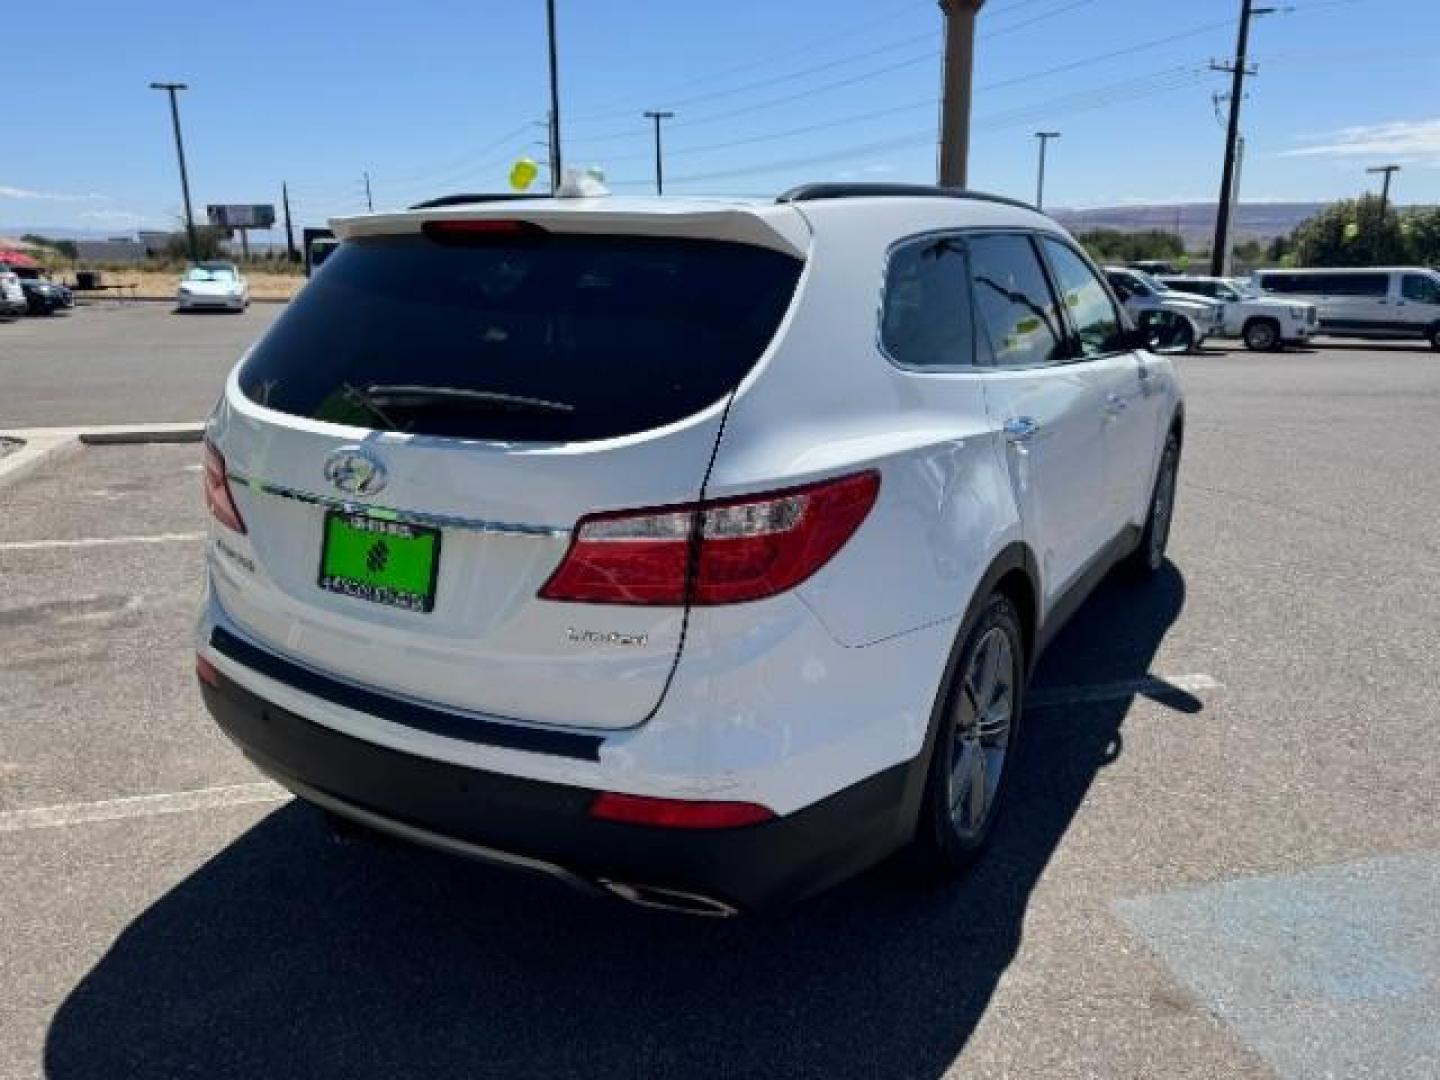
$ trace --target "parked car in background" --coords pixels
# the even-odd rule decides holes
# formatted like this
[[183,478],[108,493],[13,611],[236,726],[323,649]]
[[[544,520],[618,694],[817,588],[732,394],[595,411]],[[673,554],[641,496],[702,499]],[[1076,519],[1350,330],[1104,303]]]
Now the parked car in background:
[[1131,268],[1136,269],[1151,275],[1168,275],[1178,273],[1178,268],[1171,262],[1164,260],[1140,260],[1129,264]]
[[1006,801],[1029,672],[1069,612],[1116,565],[1146,578],[1162,567],[1181,452],[1183,402],[1172,362],[1150,352],[1079,245],[1053,220],[1013,201],[923,186],[815,184],[769,201],[566,197],[448,205],[336,221],[343,243],[229,377],[203,447],[210,526],[207,591],[196,622],[197,670],[209,711],[262,770],[341,821],[669,910],[714,915],[798,899],[907,847],[935,872],[959,874],[979,856]]
[[1440,350],[1440,272],[1424,267],[1363,268],[1359,269],[1269,269],[1257,271],[1253,277],[1258,287],[1268,294],[1316,304],[1321,332],[1331,335],[1372,339],[1426,339],[1435,350]]
[[1108,282],[1135,321],[1154,335],[1157,347],[1165,351],[1183,352],[1199,347],[1206,339],[1222,331],[1224,316],[1223,305],[1214,300],[1173,290],[1151,275],[1131,267],[1108,266],[1104,269]]
[[28,315],[49,315],[74,307],[73,294],[69,288],[51,280],[46,269],[36,266],[18,266],[14,268],[27,303]]
[[203,262],[190,267],[183,276],[177,290],[176,307],[177,311],[214,310],[244,311],[250,303],[248,283],[235,264],[226,262]]
[[1252,284],[1233,278],[1190,276],[1162,276],[1159,280],[1171,289],[1216,300],[1223,305],[1223,327],[1217,336],[1240,338],[1249,349],[1259,351],[1280,349],[1285,345],[1303,345],[1318,330],[1318,313],[1315,305],[1307,302],[1265,296]]
[[0,262],[0,319],[11,320],[25,314],[28,309],[28,303],[18,276],[8,264]]

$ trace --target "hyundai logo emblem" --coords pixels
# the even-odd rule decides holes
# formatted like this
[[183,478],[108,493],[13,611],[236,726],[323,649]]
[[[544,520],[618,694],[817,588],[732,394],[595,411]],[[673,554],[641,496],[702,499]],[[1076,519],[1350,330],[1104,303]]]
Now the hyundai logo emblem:
[[337,449],[327,457],[324,468],[325,478],[338,490],[349,495],[364,496],[376,494],[385,487],[387,480],[387,471],[378,459],[361,447],[350,446]]

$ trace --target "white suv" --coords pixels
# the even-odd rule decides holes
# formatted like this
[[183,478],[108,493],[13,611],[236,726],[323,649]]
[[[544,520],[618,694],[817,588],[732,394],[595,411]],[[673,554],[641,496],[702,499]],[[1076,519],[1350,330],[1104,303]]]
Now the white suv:
[[1219,337],[1240,338],[1251,351],[1277,350],[1286,345],[1304,345],[1319,328],[1318,312],[1315,305],[1265,296],[1254,287],[1235,278],[1176,276],[1161,276],[1160,281],[1172,290],[1207,297],[1223,304],[1223,325]]
[[920,186],[811,185],[769,202],[594,198],[448,202],[336,222],[339,249],[231,374],[206,434],[205,484],[212,520],[196,665],[211,713],[260,768],[337,819],[653,905],[712,915],[799,898],[910,845],[939,869],[960,870],[980,851],[1003,801],[1029,670],[1064,618],[1113,565],[1156,571],[1168,538],[1182,435],[1181,395],[1169,360],[1148,353],[1096,270],[1059,225],[1018,203]]

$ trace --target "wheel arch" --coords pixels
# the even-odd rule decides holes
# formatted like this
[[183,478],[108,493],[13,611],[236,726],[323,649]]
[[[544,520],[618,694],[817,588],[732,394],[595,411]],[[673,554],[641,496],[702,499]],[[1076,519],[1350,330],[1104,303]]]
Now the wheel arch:
[[1040,598],[1043,594],[1038,563],[1029,547],[1020,541],[1013,541],[995,555],[973,592],[953,639],[928,720],[925,739],[920,752],[910,763],[900,821],[905,835],[912,835],[918,822],[937,734],[952,691],[964,645],[993,594],[1000,592],[1015,605],[1020,616],[1025,652],[1026,676],[1033,670],[1040,627]]

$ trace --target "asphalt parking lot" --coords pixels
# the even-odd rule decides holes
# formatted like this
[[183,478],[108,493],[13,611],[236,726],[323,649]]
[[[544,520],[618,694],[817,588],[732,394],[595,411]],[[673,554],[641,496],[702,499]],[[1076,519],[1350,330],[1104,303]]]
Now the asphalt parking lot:
[[202,419],[214,405],[226,372],[284,308],[280,304],[255,302],[245,313],[211,312],[176,313],[169,303],[142,301],[110,301],[78,306],[69,312],[49,318],[28,318],[0,326],[0,429]]
[[[1190,404],[1171,567],[1151,586],[1107,583],[1054,644],[1037,677],[1013,803],[991,854],[961,886],[933,891],[881,870],[784,915],[722,922],[647,914],[426,853],[334,844],[307,810],[269,787],[210,724],[194,687],[189,623],[201,586],[203,517],[195,446],[93,446],[50,460],[0,493],[0,1077],[396,1076],[1411,1077],[1440,1074],[1440,725],[1440,438],[1440,356],[1422,348],[1330,346],[1277,356],[1221,350],[1179,361]],[[226,369],[271,313],[258,306],[240,318],[84,310],[21,341],[0,335],[0,426],[200,419]],[[50,328],[91,350],[53,364],[39,334]]]

